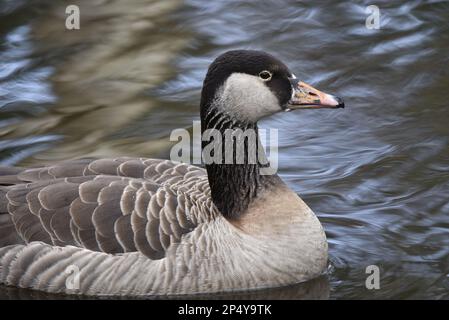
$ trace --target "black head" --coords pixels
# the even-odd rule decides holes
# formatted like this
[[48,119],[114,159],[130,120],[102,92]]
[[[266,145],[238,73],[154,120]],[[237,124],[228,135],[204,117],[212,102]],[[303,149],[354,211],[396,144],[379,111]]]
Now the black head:
[[343,107],[343,101],[338,98],[319,91],[296,78],[284,63],[266,52],[251,50],[233,50],[220,55],[210,66],[203,84],[201,103],[201,113],[202,119],[213,111],[225,114],[229,117],[248,123],[255,123],[260,119],[280,111],[292,109],[319,108],[327,107],[328,108]]
[[[216,58],[209,68],[203,85],[201,105],[202,112],[206,111],[217,98],[219,99],[225,84],[227,81],[230,90],[235,90],[234,94],[227,92],[226,102],[228,103],[228,107],[232,107],[230,103],[237,103],[243,108],[250,109],[252,114],[257,114],[257,108],[265,108],[260,116],[274,113],[281,110],[286,107],[288,102],[292,96],[292,86],[290,81],[293,77],[287,66],[279,60],[271,55],[262,51],[248,50],[233,50],[225,53]],[[273,94],[271,98],[276,98],[276,106],[260,105],[261,101],[256,99],[260,95],[265,96],[269,93]],[[263,88],[270,89],[264,95]],[[232,109],[239,114],[241,110]],[[228,101],[237,99],[240,101]]]

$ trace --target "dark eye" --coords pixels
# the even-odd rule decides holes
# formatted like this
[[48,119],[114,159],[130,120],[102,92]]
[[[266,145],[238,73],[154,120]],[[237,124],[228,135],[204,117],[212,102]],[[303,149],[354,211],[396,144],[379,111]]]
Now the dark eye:
[[272,76],[272,73],[268,71],[264,70],[259,73],[259,77],[264,81],[268,81],[271,80]]

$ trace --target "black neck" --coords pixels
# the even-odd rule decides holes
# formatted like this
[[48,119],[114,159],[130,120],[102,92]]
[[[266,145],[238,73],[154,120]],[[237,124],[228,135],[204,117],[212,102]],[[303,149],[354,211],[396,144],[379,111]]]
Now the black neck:
[[[207,112],[202,112],[201,116],[202,122],[202,134],[208,129],[216,129],[221,133],[222,141],[221,145],[211,137],[211,141],[202,141],[202,148],[204,152],[207,145],[214,144],[214,147],[221,148],[221,162],[217,163],[206,163],[212,199],[215,205],[225,217],[230,219],[237,218],[245,212],[251,202],[265,189],[279,180],[278,175],[262,175],[260,171],[263,167],[268,165],[266,159],[265,152],[260,144],[257,125],[256,123],[246,123],[232,118],[214,108],[208,108]],[[229,149],[225,149],[225,138],[230,133],[248,132],[247,129],[252,132],[259,143],[252,143],[248,144],[248,139],[243,139],[239,141],[244,141],[244,147],[238,152],[238,147],[235,141],[232,141],[232,163],[229,163],[230,156]],[[248,154],[252,152],[256,155],[260,153],[256,160]],[[226,158],[226,150],[229,150]],[[240,157],[236,157],[239,152]],[[241,152],[243,149],[243,156]]]

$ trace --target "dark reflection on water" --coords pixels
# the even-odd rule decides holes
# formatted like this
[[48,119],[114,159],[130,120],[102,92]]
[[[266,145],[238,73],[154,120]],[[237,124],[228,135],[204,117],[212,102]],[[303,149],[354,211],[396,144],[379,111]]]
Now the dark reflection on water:
[[[102,299],[141,299],[164,300],[176,300],[180,299],[197,300],[248,300],[252,299],[263,300],[312,300],[323,300],[329,298],[329,282],[327,276],[322,276],[307,282],[279,288],[266,289],[247,291],[204,295],[202,294],[186,296],[185,295],[175,296],[150,296],[128,297],[122,297],[118,296],[112,297],[104,296],[98,298]],[[60,295],[19,288],[0,286],[0,299],[30,299],[34,300],[43,299],[71,299],[75,300],[82,299],[97,299],[97,297],[70,295]]]
[[[330,2],[266,1],[262,2],[175,0],[153,1],[75,1],[81,6],[82,30],[69,32],[64,29],[64,10],[69,1],[3,1],[0,5],[0,154],[2,164],[33,164],[80,156],[108,156],[112,155],[167,156],[169,132],[174,128],[189,127],[198,117],[199,91],[207,66],[216,55],[231,48],[251,48],[269,51],[285,61],[298,77],[324,90],[342,95],[348,107],[344,110],[299,112],[279,115],[263,121],[262,128],[279,128],[280,144],[280,174],[316,212],[326,229],[330,246],[329,297],[333,299],[352,298],[427,298],[432,299],[449,298],[449,57],[449,3],[445,1],[381,1],[377,3],[381,10],[381,30],[365,29],[366,7],[372,2]],[[308,296],[304,291],[289,288],[264,291],[253,297],[326,298],[328,294]],[[381,272],[380,290],[367,290],[365,267],[372,264],[379,265]]]

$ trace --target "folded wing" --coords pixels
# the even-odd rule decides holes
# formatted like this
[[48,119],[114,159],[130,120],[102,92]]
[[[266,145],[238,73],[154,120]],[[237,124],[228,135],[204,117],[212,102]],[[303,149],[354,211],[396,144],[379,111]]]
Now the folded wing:
[[40,241],[59,246],[71,245],[108,253],[119,253],[139,251],[151,259],[162,259],[171,245],[180,242],[183,235],[190,232],[203,222],[213,219],[217,212],[210,198],[210,192],[205,170],[189,165],[172,162],[167,160],[120,158],[94,160],[86,159],[64,162],[51,166],[24,170],[8,176],[8,181],[15,181],[10,185],[1,187],[3,192],[0,198],[1,206],[10,214],[16,231],[25,242]]

